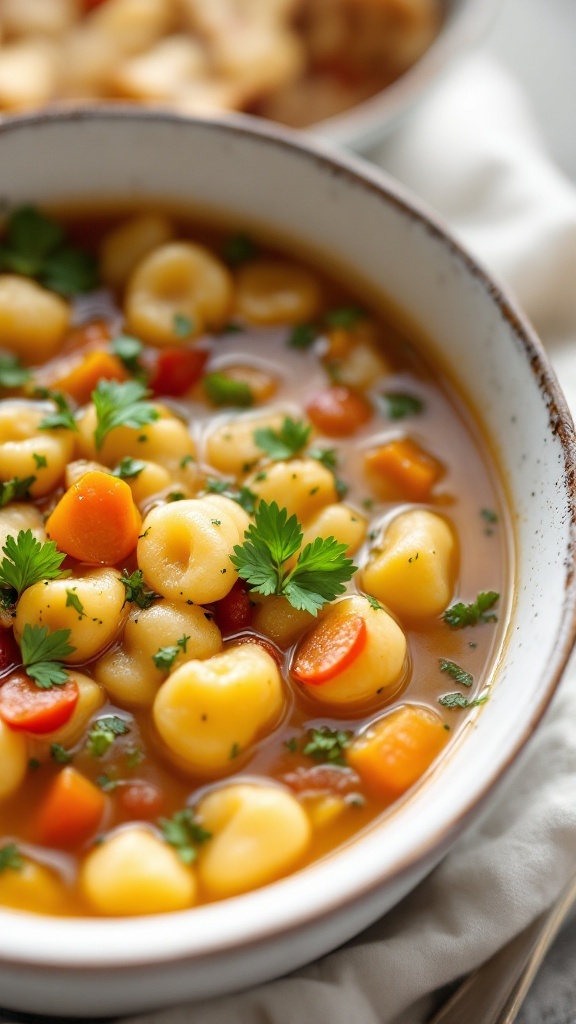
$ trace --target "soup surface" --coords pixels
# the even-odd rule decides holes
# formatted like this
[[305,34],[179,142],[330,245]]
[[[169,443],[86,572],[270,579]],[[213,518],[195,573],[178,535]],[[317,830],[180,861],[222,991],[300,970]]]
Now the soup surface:
[[498,479],[477,426],[450,385],[413,347],[403,331],[317,266],[269,248],[243,233],[227,234],[155,210],[55,219],[30,207],[10,212],[0,239],[0,617],[0,905],[48,914],[117,916],[172,911],[248,891],[302,867],[351,839],[419,783],[473,709],[486,700],[490,666],[504,629],[510,562],[509,525]]
[[4,0],[0,8],[0,110],[22,110],[58,101],[112,99],[168,106],[186,113],[202,114],[244,109],[298,127],[338,114],[383,89],[416,62],[432,42],[440,28],[443,5],[441,0],[196,0]]

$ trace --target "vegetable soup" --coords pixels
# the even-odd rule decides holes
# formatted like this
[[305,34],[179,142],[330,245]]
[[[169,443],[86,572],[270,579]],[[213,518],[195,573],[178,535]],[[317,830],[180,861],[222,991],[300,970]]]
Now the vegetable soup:
[[431,365],[404,327],[314,261],[296,258],[242,232],[229,234],[156,209],[59,217],[25,206],[7,215],[0,244],[0,905],[47,914],[119,916],[173,911],[249,891],[295,871],[351,840],[426,777],[464,721],[488,698],[489,672],[505,626],[511,554],[509,519],[501,485],[481,430],[446,376]]

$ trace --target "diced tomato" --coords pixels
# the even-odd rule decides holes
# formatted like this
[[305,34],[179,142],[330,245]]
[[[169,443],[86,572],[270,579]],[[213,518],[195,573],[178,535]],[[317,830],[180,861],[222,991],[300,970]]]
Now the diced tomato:
[[101,790],[73,767],[65,766],[53,781],[39,810],[37,829],[40,841],[46,845],[73,848],[83,843],[93,835],[100,824],[106,804],[106,799]]
[[231,634],[247,628],[251,625],[254,610],[250,599],[247,585],[243,580],[238,579],[228,594],[214,605],[214,615],[217,625],[224,634]]
[[21,664],[21,656],[19,648],[15,640],[11,629],[4,628],[0,628],[0,675],[4,675],[11,669]]
[[354,433],[371,418],[372,412],[371,406],[363,396],[345,386],[337,385],[319,392],[306,404],[306,410],[310,419],[318,429],[329,436],[341,437],[348,436]]
[[166,348],[158,354],[149,382],[149,386],[155,396],[165,396],[178,397],[184,395],[200,378],[209,355],[206,350],[194,348]]
[[234,639],[234,645],[239,644],[256,644],[262,647],[276,662],[280,667],[283,659],[281,652],[268,640],[256,634],[249,633],[245,635],[236,637]]
[[136,782],[121,786],[117,791],[120,808],[129,820],[153,820],[163,813],[164,805],[164,795],[161,789],[152,783],[141,781]]
[[69,720],[76,706],[79,696],[79,689],[74,679],[69,677],[65,684],[46,689],[39,688],[30,677],[23,672],[13,674],[0,684],[0,718],[13,729],[25,731],[36,734],[45,734],[61,727]]
[[340,615],[336,612],[322,620],[305,635],[296,652],[291,669],[292,673],[299,681],[309,685],[319,685],[333,678],[351,665],[362,651],[365,645],[367,636],[365,619],[359,615]]

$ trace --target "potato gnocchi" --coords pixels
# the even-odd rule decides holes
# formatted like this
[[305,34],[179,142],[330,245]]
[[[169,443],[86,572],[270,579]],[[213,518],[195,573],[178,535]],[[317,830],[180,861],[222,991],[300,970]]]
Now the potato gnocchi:
[[[508,517],[497,473],[475,423],[442,375],[396,321],[312,263],[259,242],[242,227],[229,234],[158,208],[55,218],[24,207],[10,212],[1,231],[12,240],[14,263],[0,281],[0,905],[44,914],[126,916],[177,911],[267,885],[329,853],[368,826],[428,775],[469,709],[487,700],[491,661],[506,623],[505,594],[511,572]],[[163,51],[144,61],[140,46],[160,46],[163,10],[150,0],[140,42],[131,36],[131,7],[109,0],[90,21],[104,38],[110,20],[119,19],[118,46],[127,50],[123,82],[144,83]],[[189,11],[216,40],[231,5],[188,3]],[[46,255],[37,273],[24,277],[27,237]],[[177,42],[176,79],[202,57]],[[220,48],[221,65],[233,67],[235,56]]]

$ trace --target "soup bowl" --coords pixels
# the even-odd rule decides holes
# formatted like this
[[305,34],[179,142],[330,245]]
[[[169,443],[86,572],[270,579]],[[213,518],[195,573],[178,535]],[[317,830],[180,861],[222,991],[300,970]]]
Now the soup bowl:
[[9,207],[30,202],[43,206],[90,205],[127,200],[195,209],[229,223],[245,223],[319,259],[393,305],[423,340],[429,357],[447,374],[479,425],[487,452],[498,468],[510,515],[510,593],[501,596],[507,622],[491,658],[490,700],[473,711],[445,754],[415,789],[354,840],[306,868],[256,891],[190,910],[133,919],[44,917],[0,908],[0,989],[3,1006],[18,1010],[66,1015],[128,1013],[235,990],[284,974],[338,946],[392,907],[436,865],[462,830],[479,813],[536,728],[560,680],[575,636],[574,527],[574,431],[566,406],[539,340],[511,299],[456,241],[436,216],[374,167],[288,132],[242,117],[229,121],[192,121],[168,114],[111,108],[26,116],[0,126],[0,195]]

